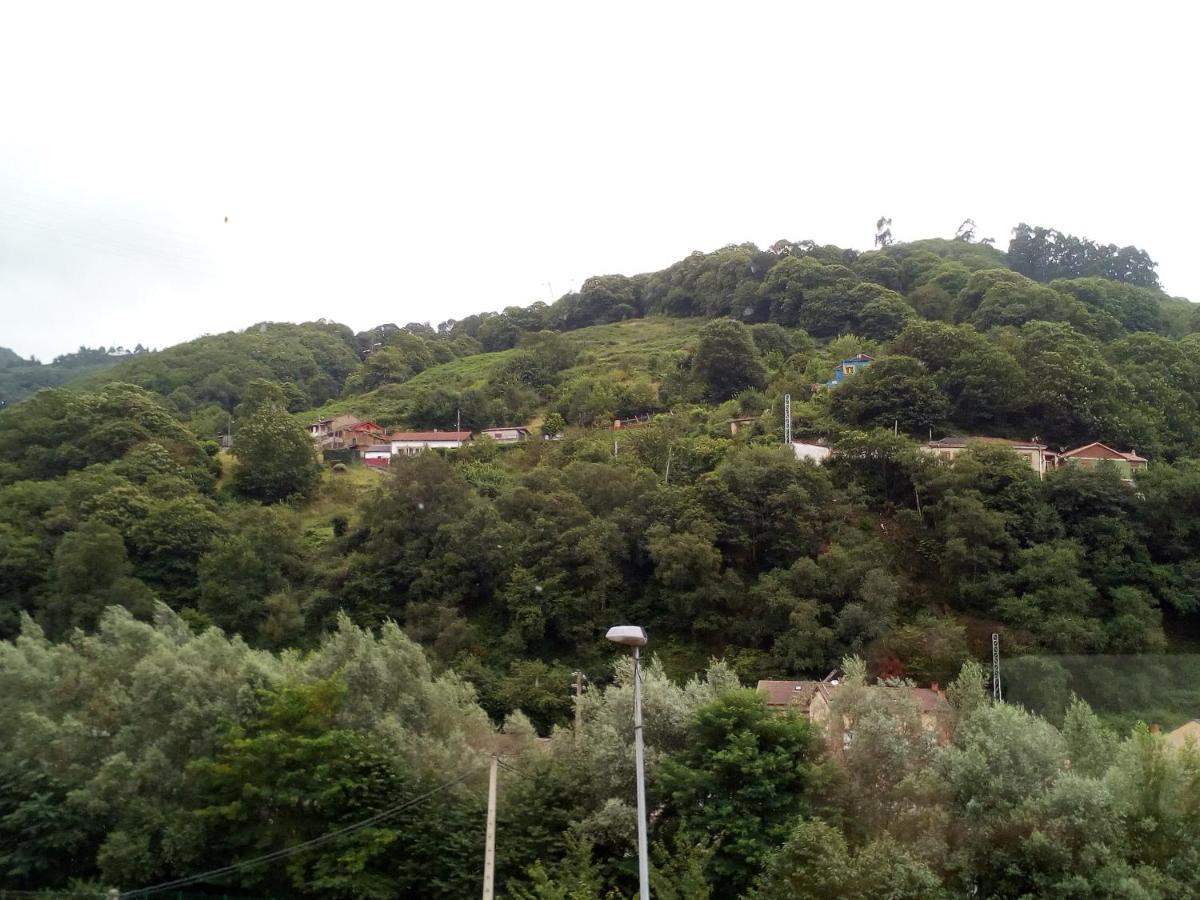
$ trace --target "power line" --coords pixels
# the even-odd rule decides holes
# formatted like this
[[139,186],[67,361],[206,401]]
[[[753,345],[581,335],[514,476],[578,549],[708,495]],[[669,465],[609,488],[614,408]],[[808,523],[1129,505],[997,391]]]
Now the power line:
[[508,772],[520,778],[532,782],[536,780],[524,773],[508,764],[502,758],[497,757],[498,766]]
[[457,777],[405,802],[347,826],[301,843],[248,860],[178,879],[122,893],[119,898],[131,898],[148,896],[155,893],[182,887],[201,881],[233,873],[241,869],[276,860],[306,849],[310,849],[395,815],[463,781],[482,770],[484,766],[480,765],[463,773]]

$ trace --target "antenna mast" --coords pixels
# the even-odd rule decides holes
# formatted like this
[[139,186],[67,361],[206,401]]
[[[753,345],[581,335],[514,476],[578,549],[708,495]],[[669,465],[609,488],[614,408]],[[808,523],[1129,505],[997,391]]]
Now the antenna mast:
[[790,446],[792,442],[793,429],[792,422],[791,397],[789,393],[784,395],[784,436],[785,444]]
[[1003,702],[1000,675],[1000,661],[999,638],[998,633],[992,633],[992,663],[993,699],[997,702]]

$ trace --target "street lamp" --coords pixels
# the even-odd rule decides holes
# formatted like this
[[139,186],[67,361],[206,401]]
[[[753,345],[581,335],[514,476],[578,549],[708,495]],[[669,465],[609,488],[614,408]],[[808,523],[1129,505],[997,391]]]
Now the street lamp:
[[641,698],[640,649],[647,644],[647,635],[642,627],[630,625],[618,625],[610,628],[606,636],[609,641],[622,645],[632,647],[634,664],[634,719],[637,798],[640,900],[650,900],[648,859],[643,733]]

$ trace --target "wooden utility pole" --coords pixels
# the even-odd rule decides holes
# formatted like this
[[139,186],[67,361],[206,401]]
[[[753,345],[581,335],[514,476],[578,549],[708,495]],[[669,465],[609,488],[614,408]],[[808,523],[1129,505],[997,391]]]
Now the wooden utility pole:
[[485,845],[485,853],[482,900],[494,900],[495,835],[498,761],[498,755],[493,753],[490,760],[489,777],[487,819]]

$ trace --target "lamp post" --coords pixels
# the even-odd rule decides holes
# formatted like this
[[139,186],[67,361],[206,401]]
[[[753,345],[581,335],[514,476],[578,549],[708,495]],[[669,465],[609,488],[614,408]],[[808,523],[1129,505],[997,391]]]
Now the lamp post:
[[642,627],[629,625],[618,625],[609,629],[606,636],[609,641],[632,648],[634,664],[634,719],[638,832],[640,900],[650,900],[648,856],[642,709],[641,702],[640,649],[647,644],[647,635]]

